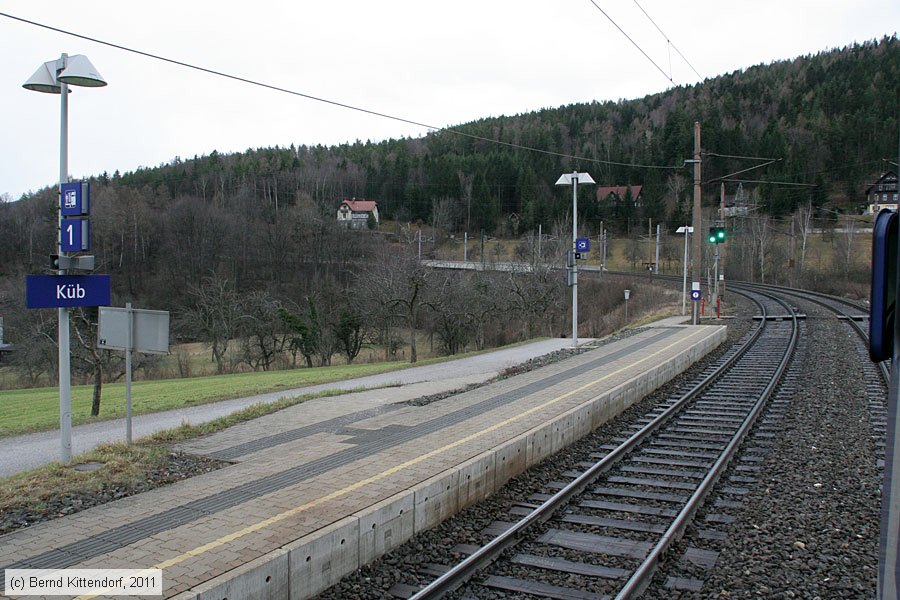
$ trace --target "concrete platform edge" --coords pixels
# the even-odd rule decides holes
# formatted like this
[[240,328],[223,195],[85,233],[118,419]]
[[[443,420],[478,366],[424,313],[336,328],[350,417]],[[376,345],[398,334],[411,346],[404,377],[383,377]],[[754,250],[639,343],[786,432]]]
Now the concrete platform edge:
[[549,421],[410,488],[191,589],[173,597],[177,600],[250,599],[280,599],[305,600],[325,590],[356,570],[409,540],[416,534],[431,528],[468,506],[486,498],[516,475],[581,438],[618,415],[639,400],[668,382],[721,344],[726,339],[726,327],[719,327],[716,331],[685,351],[610,390],[590,399]]

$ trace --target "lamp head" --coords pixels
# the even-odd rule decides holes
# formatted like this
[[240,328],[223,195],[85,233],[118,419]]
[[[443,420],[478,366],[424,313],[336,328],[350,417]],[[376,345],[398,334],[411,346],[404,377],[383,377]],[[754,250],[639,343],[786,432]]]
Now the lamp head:
[[59,94],[61,93],[61,86],[57,80],[55,71],[57,60],[45,62],[23,85],[24,88],[34,91]]
[[69,85],[73,85],[87,87],[102,87],[107,85],[107,83],[85,55],[75,55],[67,58],[65,67],[58,75],[58,80]]
[[62,59],[46,62],[23,84],[24,88],[34,91],[59,94],[62,88],[61,83],[78,86],[89,87],[101,87],[107,85],[107,83],[85,55],[75,55],[70,57],[63,55]]

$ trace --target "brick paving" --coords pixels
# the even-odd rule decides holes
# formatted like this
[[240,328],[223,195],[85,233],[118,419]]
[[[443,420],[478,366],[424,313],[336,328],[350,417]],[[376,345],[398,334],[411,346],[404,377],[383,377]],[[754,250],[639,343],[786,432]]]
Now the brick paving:
[[[164,596],[171,597],[407,490],[441,473],[458,467],[470,487],[459,492],[461,501],[493,488],[494,479],[517,467],[504,465],[506,453],[495,462],[475,458],[513,438],[538,430],[555,417],[591,403],[597,397],[712,338],[720,329],[716,327],[659,327],[645,331],[552,365],[422,406],[401,406],[406,399],[434,393],[439,384],[430,382],[314,400],[182,445],[182,450],[213,456],[228,453],[233,464],[223,469],[0,537],[0,567],[164,568]],[[574,440],[572,427],[547,441],[555,447]],[[519,455],[547,450],[527,448],[524,441],[515,448]],[[511,451],[509,462],[520,467],[524,462]]]

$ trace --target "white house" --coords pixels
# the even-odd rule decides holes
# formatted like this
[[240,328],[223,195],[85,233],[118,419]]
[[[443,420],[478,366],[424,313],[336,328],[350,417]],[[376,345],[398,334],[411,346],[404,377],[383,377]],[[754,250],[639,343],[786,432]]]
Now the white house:
[[892,172],[888,172],[883,174],[877,181],[868,187],[866,191],[867,203],[867,214],[877,214],[881,209],[886,208],[897,211],[898,207],[898,175]]
[[339,223],[343,223],[352,228],[367,228],[370,216],[374,217],[374,222],[377,227],[380,221],[376,202],[369,200],[360,200],[355,199],[344,199],[337,210],[337,219]]

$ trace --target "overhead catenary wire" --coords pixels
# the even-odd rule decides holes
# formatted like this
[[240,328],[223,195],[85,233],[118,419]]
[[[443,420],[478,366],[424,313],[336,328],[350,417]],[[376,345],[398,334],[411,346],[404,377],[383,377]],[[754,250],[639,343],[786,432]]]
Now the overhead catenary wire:
[[[654,20],[636,0],[633,0],[634,3],[667,41],[668,46],[676,51],[676,52],[701,80],[705,78],[701,75],[697,70],[675,45],[672,42],[668,35],[664,33]],[[670,75],[671,73],[671,57],[670,59]]]
[[438,126],[317,96],[271,84],[170,58],[81,34],[6,13],[0,11],[0,16],[41,28],[141,56],[239,82],[299,97],[333,106],[428,129],[438,133],[447,133],[469,139],[506,147],[513,149],[526,151],[589,163],[628,167],[668,170],[680,169],[682,166],[651,165],[620,162],[562,153],[493,139],[469,133],[453,127]]
[[597,4],[595,0],[589,0],[591,4],[607,18],[635,47],[647,60],[651,62],[662,75],[671,83],[675,85],[673,78],[662,69],[641,47]]

